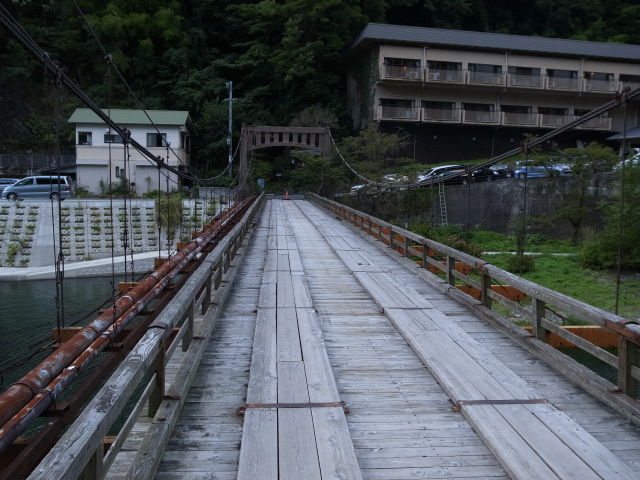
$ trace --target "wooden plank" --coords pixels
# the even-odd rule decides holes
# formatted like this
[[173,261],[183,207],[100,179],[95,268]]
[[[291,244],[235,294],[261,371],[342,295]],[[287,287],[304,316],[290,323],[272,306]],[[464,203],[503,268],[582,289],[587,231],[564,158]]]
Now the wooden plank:
[[276,309],[258,309],[255,331],[253,353],[251,358],[250,377],[247,393],[247,403],[277,403],[276,341],[275,334],[276,328]]
[[598,474],[604,479],[612,478],[628,480],[637,478],[636,474],[623,462],[619,459],[566,414],[548,405],[523,405],[523,407],[534,415],[577,455]]
[[311,295],[308,288],[306,279],[300,272],[292,273],[291,280],[293,289],[294,301],[296,308],[313,308],[313,304],[312,300]]
[[301,340],[302,354],[304,359],[310,402],[314,403],[325,402],[339,402],[340,400],[330,364],[325,347],[321,331],[317,322],[317,318],[314,310],[310,309],[296,309]]
[[304,272],[304,270],[300,256],[299,252],[296,248],[295,250],[291,249],[293,250],[288,250],[290,270],[293,272]]
[[291,271],[277,271],[276,298],[276,303],[278,308],[291,308],[295,307],[295,303]]
[[307,388],[306,376],[304,363],[300,361],[298,362],[278,362],[277,368],[278,374],[278,403],[309,403],[309,396]]
[[555,480],[559,478],[525,441],[497,411],[493,405],[471,405],[463,408],[462,412],[512,478],[520,480]]
[[352,480],[362,479],[362,476],[350,435],[343,409],[339,407],[315,407],[311,409],[314,423],[319,460],[322,474],[322,478],[342,478]]
[[318,480],[322,478],[320,474],[320,467],[311,410],[306,408],[281,408],[278,412],[278,442],[279,480],[299,480],[303,479]]
[[302,361],[302,354],[300,342],[300,336],[298,328],[297,314],[295,308],[278,308],[276,315],[276,362],[295,362]]
[[564,479],[598,480],[602,477],[597,474],[559,438],[541,421],[522,405],[494,405],[495,409],[525,440],[541,459],[546,462],[559,478]]
[[253,480],[257,479],[266,480],[278,480],[278,450],[276,441],[278,428],[278,413],[276,409],[265,410],[261,409],[249,409],[245,412],[237,480]]
[[263,274],[258,303],[258,308],[275,308],[277,304],[276,302],[277,284],[277,271],[265,271]]

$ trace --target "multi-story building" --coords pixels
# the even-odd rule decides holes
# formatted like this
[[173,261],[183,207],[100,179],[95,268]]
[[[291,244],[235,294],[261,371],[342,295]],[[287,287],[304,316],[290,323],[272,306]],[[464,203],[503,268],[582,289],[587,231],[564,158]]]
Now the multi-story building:
[[[526,134],[541,134],[570,122],[613,99],[625,87],[640,88],[640,46],[618,44],[379,24],[369,24],[347,49],[344,62],[348,67],[348,104],[355,126],[363,128],[371,122],[378,122],[382,131],[393,132],[400,128],[408,134],[411,146],[403,153],[424,162],[435,163],[447,160],[493,156],[518,146]],[[579,146],[593,140],[604,142],[607,137],[622,130],[625,116],[628,128],[640,125],[638,102],[631,102],[625,112],[618,108],[586,122],[559,137],[553,147]]]
[[[182,184],[175,174],[165,170],[160,175],[156,164],[131,147],[126,157],[122,138],[108,127],[92,110],[85,108],[77,108],[67,122],[76,124],[76,183],[95,193],[99,193],[111,184],[125,178],[138,195],[152,190],[165,189],[168,174],[169,189],[178,190]],[[131,110],[112,109],[107,112],[114,123],[131,132],[131,137],[157,157],[161,158],[170,166],[180,169],[190,166],[190,137],[195,133],[195,129],[187,111]]]

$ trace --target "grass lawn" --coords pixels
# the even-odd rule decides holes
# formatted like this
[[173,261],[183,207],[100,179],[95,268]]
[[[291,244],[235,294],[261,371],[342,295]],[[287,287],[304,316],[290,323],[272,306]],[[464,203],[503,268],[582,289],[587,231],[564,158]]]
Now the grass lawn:
[[[534,270],[521,276],[526,279],[591,305],[611,312],[615,312],[616,280],[616,273],[611,271],[595,271],[581,267],[572,256],[561,256],[545,254],[536,257]],[[640,318],[640,272],[625,273],[621,280],[619,304],[619,315],[628,318]],[[494,255],[482,254],[483,259],[500,268],[504,268],[509,254],[498,254]]]

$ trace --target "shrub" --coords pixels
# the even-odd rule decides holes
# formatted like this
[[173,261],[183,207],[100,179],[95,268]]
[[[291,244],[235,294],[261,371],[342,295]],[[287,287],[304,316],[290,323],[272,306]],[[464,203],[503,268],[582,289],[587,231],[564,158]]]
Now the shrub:
[[535,257],[530,255],[516,254],[507,258],[506,270],[512,273],[517,274],[522,274],[527,273],[534,269],[535,263]]

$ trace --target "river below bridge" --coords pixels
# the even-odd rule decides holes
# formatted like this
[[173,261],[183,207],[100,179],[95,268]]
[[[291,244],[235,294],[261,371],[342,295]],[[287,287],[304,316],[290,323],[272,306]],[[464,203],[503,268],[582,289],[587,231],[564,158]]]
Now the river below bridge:
[[[51,331],[56,328],[56,304],[55,300],[56,288],[55,280],[16,281],[0,281],[0,372],[2,372],[2,390],[19,379],[51,351],[50,347],[46,347],[51,341]],[[79,321],[85,315],[111,297],[111,277],[96,277],[79,279],[69,278],[64,280],[65,326],[71,326],[78,321],[78,325],[85,325],[95,318],[97,314],[90,315],[87,319]],[[8,367],[35,353],[43,346],[46,350],[27,361],[24,365],[10,371],[4,372]]]

